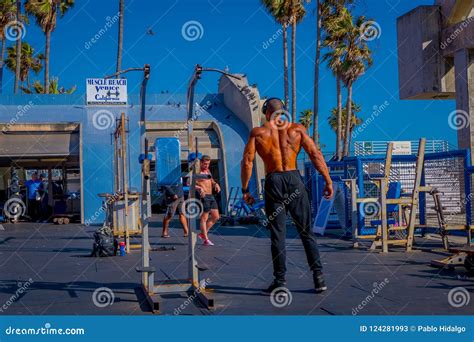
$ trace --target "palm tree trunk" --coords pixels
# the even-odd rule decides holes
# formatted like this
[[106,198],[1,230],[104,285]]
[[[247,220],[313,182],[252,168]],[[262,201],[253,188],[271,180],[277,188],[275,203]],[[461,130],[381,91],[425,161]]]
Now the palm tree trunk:
[[[116,72],[118,72],[121,70],[122,60],[123,39],[124,19],[124,0],[120,0],[119,3],[119,20],[118,41],[118,46],[117,59]],[[116,77],[119,78],[119,76]]]
[[51,30],[47,29],[49,30],[46,30],[46,38],[45,55],[44,76],[44,92],[45,94],[49,94],[49,72],[50,52],[50,48]]
[[[20,78],[21,64],[21,37],[22,33],[23,32],[19,31],[17,35],[16,46],[16,62],[15,73],[14,90],[14,94],[17,94],[19,85]],[[16,18],[17,22],[20,22],[21,16],[21,0],[17,0],[16,6],[17,6]]]
[[283,33],[283,43],[284,75],[284,96],[285,106],[287,106],[288,108],[289,102],[289,89],[288,68],[288,42],[287,27],[286,23],[282,25]]
[[349,155],[350,150],[349,146],[350,134],[350,130],[352,115],[352,81],[347,84],[348,93],[347,93],[346,114],[345,132],[344,141],[344,151],[343,153],[344,157],[350,156]]
[[317,39],[316,46],[315,67],[314,78],[314,93],[313,116],[313,132],[312,137],[314,141],[317,146],[319,145],[318,122],[319,100],[319,79],[320,65],[321,43],[321,28],[322,24],[321,11],[321,5],[320,0],[317,0],[317,22],[316,35]]
[[4,64],[4,60],[6,48],[6,40],[4,37],[1,41],[1,45],[0,65],[0,94],[2,93],[3,85],[3,76]]
[[336,76],[337,99],[337,117],[336,138],[336,157],[338,161],[342,159],[341,151],[342,131],[342,99],[341,84],[341,80],[339,75]]
[[293,17],[292,22],[292,33],[291,52],[291,56],[292,72],[291,76],[292,86],[292,122],[296,122],[296,24],[297,26],[296,21]]

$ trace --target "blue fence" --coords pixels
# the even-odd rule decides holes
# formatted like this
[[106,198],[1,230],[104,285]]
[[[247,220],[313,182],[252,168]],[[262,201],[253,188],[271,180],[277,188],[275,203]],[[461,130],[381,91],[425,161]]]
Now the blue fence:
[[[425,154],[422,178],[422,185],[435,187],[442,193],[441,198],[447,224],[470,225],[472,220],[472,212],[471,199],[474,169],[470,164],[469,150],[456,150],[452,151]],[[385,155],[364,156],[350,157],[338,162],[328,162],[331,177],[335,183],[340,183],[344,200],[344,217],[337,216],[334,209],[331,214],[328,227],[349,229],[351,225],[351,197],[350,190],[343,184],[342,179],[357,179],[358,197],[377,197],[379,189],[370,179],[384,175]],[[393,155],[389,181],[401,183],[403,193],[407,194],[412,192],[415,176],[416,155]],[[321,199],[324,180],[315,170],[311,163],[305,163],[305,178],[312,200],[313,215],[315,216]],[[429,227],[439,227],[432,197],[425,193],[421,193],[417,216],[420,224]],[[361,213],[358,214],[359,235],[373,234],[374,230],[368,223]]]

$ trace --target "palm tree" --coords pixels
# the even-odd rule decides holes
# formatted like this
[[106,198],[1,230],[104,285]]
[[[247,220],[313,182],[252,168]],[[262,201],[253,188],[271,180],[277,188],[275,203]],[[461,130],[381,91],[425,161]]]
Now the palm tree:
[[282,26],[283,52],[283,61],[284,83],[284,102],[286,106],[288,106],[289,100],[289,91],[288,68],[288,37],[287,30],[289,14],[288,11],[288,7],[285,0],[262,0],[262,3],[266,8],[270,15],[274,18],[276,22]]
[[297,99],[296,88],[296,30],[297,24],[302,21],[306,13],[304,6],[301,0],[291,0],[291,14],[290,18],[292,27],[291,55],[292,72],[291,76],[292,86],[292,112],[291,110],[292,118],[292,122],[296,122],[296,103]]
[[[77,87],[75,86],[72,87],[68,89],[59,86],[59,79],[55,77],[54,76],[51,80],[49,84],[49,88],[48,93],[51,94],[70,94],[74,93]],[[30,88],[25,88],[27,87],[22,88],[25,93],[32,94],[34,93],[39,94],[44,94],[45,90],[43,85],[40,81],[36,80],[32,85]]]
[[45,93],[48,94],[50,89],[49,84],[49,74],[50,52],[51,33],[53,32],[57,24],[57,18],[58,12],[61,18],[64,16],[66,12],[74,6],[74,0],[50,0],[46,1],[42,0],[25,0],[25,8],[26,12],[34,17],[38,25],[45,35],[46,40],[45,45],[45,54],[44,77],[44,85]]
[[[14,94],[17,94],[19,85],[21,68],[20,70],[21,60],[21,39],[22,37],[21,26],[19,26],[20,30],[17,35],[16,40],[16,49],[20,52],[16,54],[16,64],[15,73],[14,90]],[[22,18],[21,11],[21,0],[17,0],[16,3],[16,15],[15,20],[16,18],[17,23],[20,23]]]
[[323,45],[329,48],[329,52],[323,56],[323,60],[327,61],[328,65],[336,79],[337,108],[336,145],[336,160],[341,160],[342,158],[341,148],[342,134],[341,130],[342,124],[342,93],[341,88],[342,66],[342,58],[345,51],[344,38],[346,33],[345,28],[341,23],[341,14],[342,6],[339,0],[327,0],[324,5],[324,16],[322,24],[324,28],[325,34]]
[[[124,20],[124,0],[119,0],[119,20],[118,41],[118,46],[117,59],[116,72],[118,72],[121,70],[122,58],[123,40]],[[118,75],[117,78],[119,77]]]
[[342,90],[341,92],[342,62],[341,58],[342,56],[343,46],[340,45],[336,46],[330,51],[323,56],[323,60],[328,62],[328,66],[332,71],[336,79],[336,91],[337,95],[336,118],[336,160],[341,160],[342,156],[341,151],[342,129]]
[[320,66],[321,44],[322,16],[322,5],[321,0],[316,0],[316,11],[317,15],[316,24],[316,49],[315,58],[314,81],[313,106],[313,119],[314,123],[313,128],[312,137],[316,144],[318,144],[318,133],[319,127],[318,128],[319,97],[319,78]]
[[311,109],[306,109],[302,111],[301,110],[300,115],[299,122],[307,129],[305,130],[309,130],[313,122],[313,113]]
[[[314,123],[312,136],[316,144],[318,144],[319,130],[318,122],[319,112],[319,77],[320,73],[321,51],[323,43],[322,42],[322,35],[324,27],[324,23],[328,20],[330,15],[334,12],[337,13],[339,9],[347,3],[353,3],[353,0],[316,0],[316,12],[317,16],[316,23],[316,49],[315,58],[314,81],[313,107],[314,117],[313,119]],[[337,144],[335,148],[341,148]]]
[[[29,87],[30,85],[29,80],[29,76],[30,70],[37,74],[41,71],[42,67],[42,61],[44,60],[44,56],[40,54],[35,55],[34,48],[28,43],[23,41],[21,47],[20,60],[20,74],[19,79],[23,84],[26,80],[26,86]],[[16,46],[12,46],[7,49],[7,58],[5,61],[7,68],[13,72],[16,70],[17,62],[17,51]]]
[[[351,135],[355,127],[359,126],[363,122],[361,118],[357,117],[357,114],[361,111],[361,107],[352,101],[351,112],[351,116],[349,134]],[[331,115],[328,119],[328,123],[332,130],[336,132],[339,127],[338,122],[338,108],[334,107],[331,111]],[[346,130],[345,130],[347,122],[347,110],[345,107],[342,112],[343,125],[342,128],[343,133],[341,138],[343,141],[346,137]],[[350,141],[350,135],[349,138]]]
[[0,46],[1,44],[0,51],[0,94],[2,93],[3,85],[3,76],[4,62],[6,50],[6,41],[5,30],[16,14],[16,7],[15,0],[2,0],[0,3]]
[[364,16],[360,16],[354,21],[350,12],[344,8],[342,13],[344,24],[347,27],[345,41],[346,47],[345,56],[343,64],[343,81],[347,89],[347,98],[346,107],[347,113],[345,129],[343,156],[349,156],[350,149],[349,145],[350,135],[350,122],[352,107],[352,95],[353,85],[365,72],[373,63],[370,50],[365,39],[361,39],[361,28],[367,20]]
[[[283,74],[284,98],[285,105],[289,108],[290,99],[289,92],[288,67],[288,26],[293,23],[294,12],[296,12],[296,19],[301,13],[301,8],[304,12],[304,7],[293,6],[296,1],[301,4],[301,0],[262,0],[263,5],[266,7],[268,12],[272,15],[276,22],[282,26],[283,48]],[[293,115],[293,121],[294,123],[296,118]]]

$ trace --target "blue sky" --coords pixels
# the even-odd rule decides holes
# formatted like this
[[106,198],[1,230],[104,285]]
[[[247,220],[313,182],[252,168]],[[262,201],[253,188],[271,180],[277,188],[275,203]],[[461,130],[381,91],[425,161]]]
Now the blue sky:
[[[171,93],[184,93],[195,63],[218,68],[230,67],[230,72],[246,73],[250,83],[256,83],[262,96],[283,96],[282,55],[282,43],[279,28],[257,0],[126,0],[123,68],[151,64],[152,74],[149,85],[149,93],[158,93],[166,89]],[[449,128],[447,118],[449,113],[455,109],[454,101],[418,101],[400,100],[398,94],[398,72],[396,42],[396,18],[419,5],[432,5],[434,0],[393,1],[385,0],[358,0],[354,12],[374,19],[381,27],[380,37],[370,43],[374,53],[374,65],[354,86],[354,100],[363,107],[360,115],[363,119],[371,116],[375,106],[389,103],[380,115],[355,140],[415,140],[422,136],[432,139],[448,140],[452,145],[456,146],[456,131]],[[68,86],[77,85],[77,92],[84,93],[86,77],[100,77],[115,71],[118,23],[113,19],[118,10],[118,0],[76,0],[76,6],[60,20],[52,38],[51,76],[59,76],[61,85]],[[315,41],[315,18],[313,14],[314,4],[308,4],[308,14],[297,30],[297,70],[298,112],[307,108],[312,108]],[[322,141],[328,151],[334,150],[334,134],[327,125],[327,117],[336,100],[335,82],[329,70],[323,64],[320,91],[320,133]],[[24,37],[38,51],[44,51],[44,38],[32,19]],[[202,37],[191,42],[182,36],[182,26],[189,21],[197,21],[202,27]],[[206,74],[198,86],[197,93],[217,92],[217,75]],[[13,86],[13,74],[6,72],[4,78],[4,93],[11,93]],[[138,93],[139,79],[135,76],[129,76],[129,93]],[[90,40],[102,30],[103,34],[94,44]],[[148,28],[152,29],[154,35],[146,34]],[[269,41],[275,34],[276,42]]]

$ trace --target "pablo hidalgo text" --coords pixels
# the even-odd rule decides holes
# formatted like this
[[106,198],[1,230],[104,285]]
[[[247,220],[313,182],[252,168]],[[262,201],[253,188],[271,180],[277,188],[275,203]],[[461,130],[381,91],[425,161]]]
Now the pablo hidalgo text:
[[437,326],[433,325],[418,325],[417,327],[417,331],[420,332],[429,332],[450,333],[456,333],[460,334],[466,332],[466,327],[464,326],[452,325],[441,325]]

